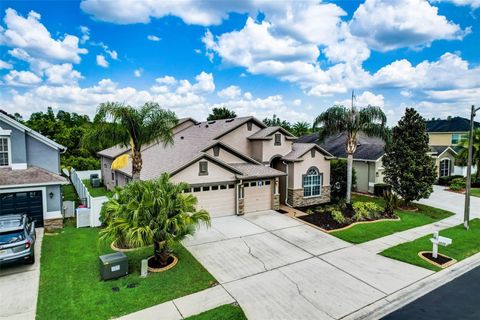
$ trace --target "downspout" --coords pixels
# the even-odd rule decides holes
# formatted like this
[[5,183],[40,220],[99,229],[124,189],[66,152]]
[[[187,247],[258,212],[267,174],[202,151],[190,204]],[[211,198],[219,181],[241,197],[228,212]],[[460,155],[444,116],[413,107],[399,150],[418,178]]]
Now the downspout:
[[236,196],[235,194],[236,202],[236,215],[239,215],[239,196],[240,186],[243,182],[243,180],[239,180],[239,181],[236,186],[237,186],[236,189]]
[[285,165],[287,175],[285,179],[285,193],[286,191],[285,198],[285,203],[287,206],[292,208],[292,207],[288,202],[288,180],[289,176],[288,171],[288,164],[284,161],[281,162]]

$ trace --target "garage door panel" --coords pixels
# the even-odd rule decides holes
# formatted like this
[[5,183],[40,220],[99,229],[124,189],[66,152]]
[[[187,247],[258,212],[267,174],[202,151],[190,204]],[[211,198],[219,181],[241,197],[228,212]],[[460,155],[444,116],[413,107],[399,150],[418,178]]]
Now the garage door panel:
[[258,181],[256,186],[249,186],[244,188],[244,204],[245,210],[244,208],[245,213],[259,211],[267,210],[271,209],[272,203],[272,190],[270,184],[266,185],[262,180],[260,183]]
[[43,206],[42,191],[35,191],[33,192],[24,192],[10,193],[0,194],[0,215],[15,214],[21,214],[25,213],[31,217],[36,221],[36,226],[43,226]]
[[194,192],[193,195],[197,197],[198,202],[197,207],[207,210],[212,218],[217,217],[235,214],[235,189],[224,189],[222,190],[212,190],[208,191]]

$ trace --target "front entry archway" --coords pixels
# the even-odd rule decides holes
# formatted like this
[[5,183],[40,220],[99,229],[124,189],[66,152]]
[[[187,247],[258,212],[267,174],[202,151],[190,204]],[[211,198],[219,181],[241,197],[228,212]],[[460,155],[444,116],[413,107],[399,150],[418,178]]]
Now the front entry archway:
[[[287,168],[285,164],[283,163],[281,154],[277,156],[273,157],[271,161],[270,162],[270,167],[275,169],[286,173],[287,172]],[[285,204],[286,196],[286,188],[287,176],[282,176],[280,177],[279,178],[279,184],[278,189],[279,187],[280,200],[280,204]]]

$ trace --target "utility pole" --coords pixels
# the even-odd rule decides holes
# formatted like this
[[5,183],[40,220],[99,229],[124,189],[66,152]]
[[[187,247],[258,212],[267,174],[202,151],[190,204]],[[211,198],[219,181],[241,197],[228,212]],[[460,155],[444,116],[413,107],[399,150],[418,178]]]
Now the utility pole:
[[[473,146],[474,119],[477,111],[479,111],[480,107],[476,109],[473,104],[471,107],[470,132],[469,130],[469,147],[468,151],[467,170],[466,187],[465,198],[464,221],[464,225],[465,229],[469,230],[470,204],[471,178],[471,173]],[[478,167],[477,170],[480,170]]]

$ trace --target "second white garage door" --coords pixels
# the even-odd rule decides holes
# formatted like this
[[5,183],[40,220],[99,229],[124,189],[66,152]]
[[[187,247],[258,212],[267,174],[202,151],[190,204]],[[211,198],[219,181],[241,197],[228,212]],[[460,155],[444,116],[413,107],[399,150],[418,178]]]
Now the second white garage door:
[[248,182],[248,187],[246,186],[247,182],[245,183],[244,192],[244,212],[246,213],[258,211],[262,211],[271,209],[272,197],[271,183],[270,180],[263,180],[257,181]]
[[[203,187],[201,191],[197,192],[193,192],[193,195],[197,197],[198,201],[197,207],[207,210],[212,218],[217,217],[235,214],[235,189],[232,185],[226,186],[221,186]],[[197,191],[197,189],[193,191]]]

